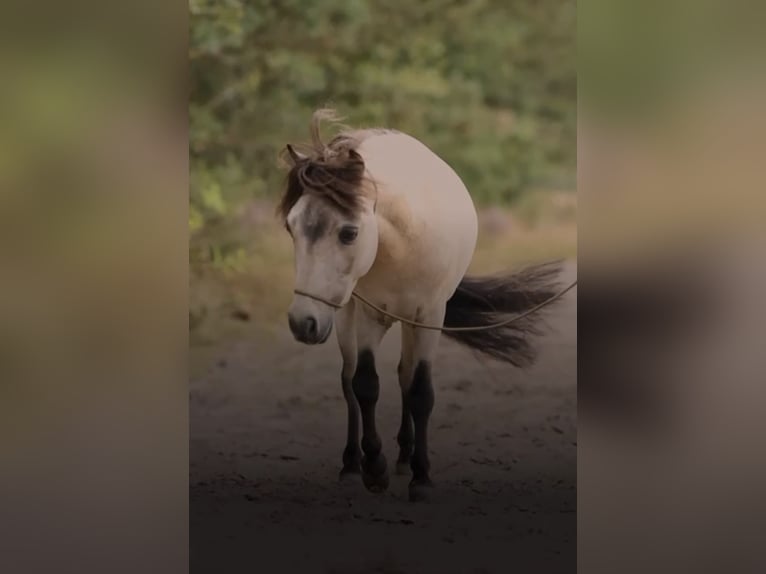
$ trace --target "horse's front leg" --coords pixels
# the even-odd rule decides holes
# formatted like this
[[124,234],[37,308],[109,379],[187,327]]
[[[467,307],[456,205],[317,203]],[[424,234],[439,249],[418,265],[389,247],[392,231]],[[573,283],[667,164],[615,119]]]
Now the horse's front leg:
[[361,463],[363,481],[368,490],[375,492],[381,492],[387,489],[389,482],[386,458],[382,452],[382,442],[376,427],[375,411],[380,389],[375,358],[380,342],[389,327],[380,324],[370,312],[363,308],[358,308],[355,317],[357,352],[354,373],[351,381],[353,392],[359,406],[362,422],[362,437],[361,444],[363,455]]
[[[409,487],[409,499],[415,501],[426,499],[432,486],[429,472],[430,468],[427,433],[429,420],[434,404],[434,394],[431,376],[432,365],[440,337],[440,331],[419,329],[404,325],[402,329],[410,331],[403,338],[403,345],[410,348],[403,347],[402,356],[403,360],[400,372],[400,382],[403,396],[406,400],[405,405],[409,409],[414,425],[414,448],[410,461],[412,477]],[[432,324],[442,324],[444,319],[444,305],[423,314],[422,322]]]
[[354,321],[355,315],[355,302],[352,300],[343,308],[338,311],[335,318],[336,328],[336,333],[343,361],[341,376],[343,395],[347,405],[347,438],[342,457],[343,466],[340,472],[340,480],[360,474],[361,452],[359,442],[359,423],[360,409],[352,387],[352,382],[357,362],[357,352],[356,329]]

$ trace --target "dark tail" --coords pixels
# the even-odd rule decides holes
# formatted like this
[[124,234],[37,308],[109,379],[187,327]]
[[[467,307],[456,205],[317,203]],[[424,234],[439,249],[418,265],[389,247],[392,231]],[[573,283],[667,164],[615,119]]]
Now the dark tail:
[[[484,277],[465,277],[447,303],[444,325],[448,327],[462,327],[490,325],[524,312],[556,295],[562,286],[557,282],[561,271],[561,261],[527,267],[509,274]],[[508,362],[518,367],[526,367],[534,363],[537,354],[529,338],[542,334],[544,325],[541,318],[544,309],[501,327],[474,331],[445,331],[444,335],[475,350],[497,359]]]

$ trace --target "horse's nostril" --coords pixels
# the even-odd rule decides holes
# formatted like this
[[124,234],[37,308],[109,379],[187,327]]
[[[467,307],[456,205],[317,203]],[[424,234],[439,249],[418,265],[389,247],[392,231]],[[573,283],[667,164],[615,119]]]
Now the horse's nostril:
[[312,343],[317,342],[319,333],[319,326],[317,318],[310,316],[301,315],[297,316],[289,312],[288,317],[289,327],[297,341],[308,343]]
[[305,330],[307,334],[312,337],[316,335],[317,331],[317,321],[312,317],[306,318],[306,325]]
[[292,314],[288,313],[288,321],[290,329],[293,333],[297,333],[299,330],[299,323],[294,317]]

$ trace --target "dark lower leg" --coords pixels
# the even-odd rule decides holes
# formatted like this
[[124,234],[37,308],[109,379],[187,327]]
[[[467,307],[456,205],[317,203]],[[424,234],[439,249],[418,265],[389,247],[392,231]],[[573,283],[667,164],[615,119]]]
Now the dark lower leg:
[[404,371],[404,363],[400,360],[397,370],[401,389],[402,409],[400,428],[397,436],[397,440],[399,447],[399,455],[397,461],[397,473],[406,474],[409,470],[409,466],[413,445],[413,426],[409,402],[409,391],[410,381],[404,378],[409,376]]
[[382,444],[376,428],[375,419],[375,408],[379,394],[379,380],[375,368],[374,354],[369,350],[362,350],[359,355],[356,370],[352,382],[353,391],[359,405],[362,421],[362,438],[361,445],[364,455],[361,462],[364,483],[370,490],[384,490],[388,485],[387,467],[385,458],[381,451]]
[[355,473],[360,473],[360,466],[361,454],[359,446],[359,407],[352,389],[352,381],[344,377],[342,380],[344,397],[346,401],[348,414],[347,437],[346,446],[343,453],[343,468],[340,474]]
[[410,486],[411,498],[413,494],[413,487],[424,486],[430,484],[429,472],[430,468],[427,443],[427,430],[428,422],[434,403],[434,394],[432,385],[430,364],[425,361],[421,361],[416,368],[409,394],[409,404],[414,424],[414,449],[411,461],[413,476]]
[[409,393],[403,390],[402,395],[402,412],[400,428],[397,436],[397,440],[399,447],[399,454],[397,462],[398,465],[409,465],[412,452],[414,439],[413,436],[413,425],[409,402]]

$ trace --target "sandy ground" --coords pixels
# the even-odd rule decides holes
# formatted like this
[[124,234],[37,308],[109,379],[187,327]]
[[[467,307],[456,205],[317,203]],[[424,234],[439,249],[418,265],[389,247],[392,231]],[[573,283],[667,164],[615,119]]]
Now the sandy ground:
[[[340,386],[340,356],[333,336],[324,346],[309,347],[296,344],[286,329],[266,345],[243,340],[217,350],[217,359],[210,369],[190,382],[190,482],[191,568],[192,572],[337,573],[439,573],[575,572],[576,566],[576,291],[569,293],[547,317],[553,333],[541,340],[538,365],[526,372],[478,357],[444,338],[433,371],[436,402],[430,425],[431,474],[437,488],[431,501],[412,504],[407,499],[408,476],[392,476],[389,491],[378,495],[368,493],[361,483],[339,483],[338,476],[345,439],[346,412]],[[382,385],[377,420],[391,471],[396,457],[400,399],[396,373],[399,345],[398,326],[394,326],[385,339],[377,362]],[[564,279],[572,279],[577,271],[571,264]]]

